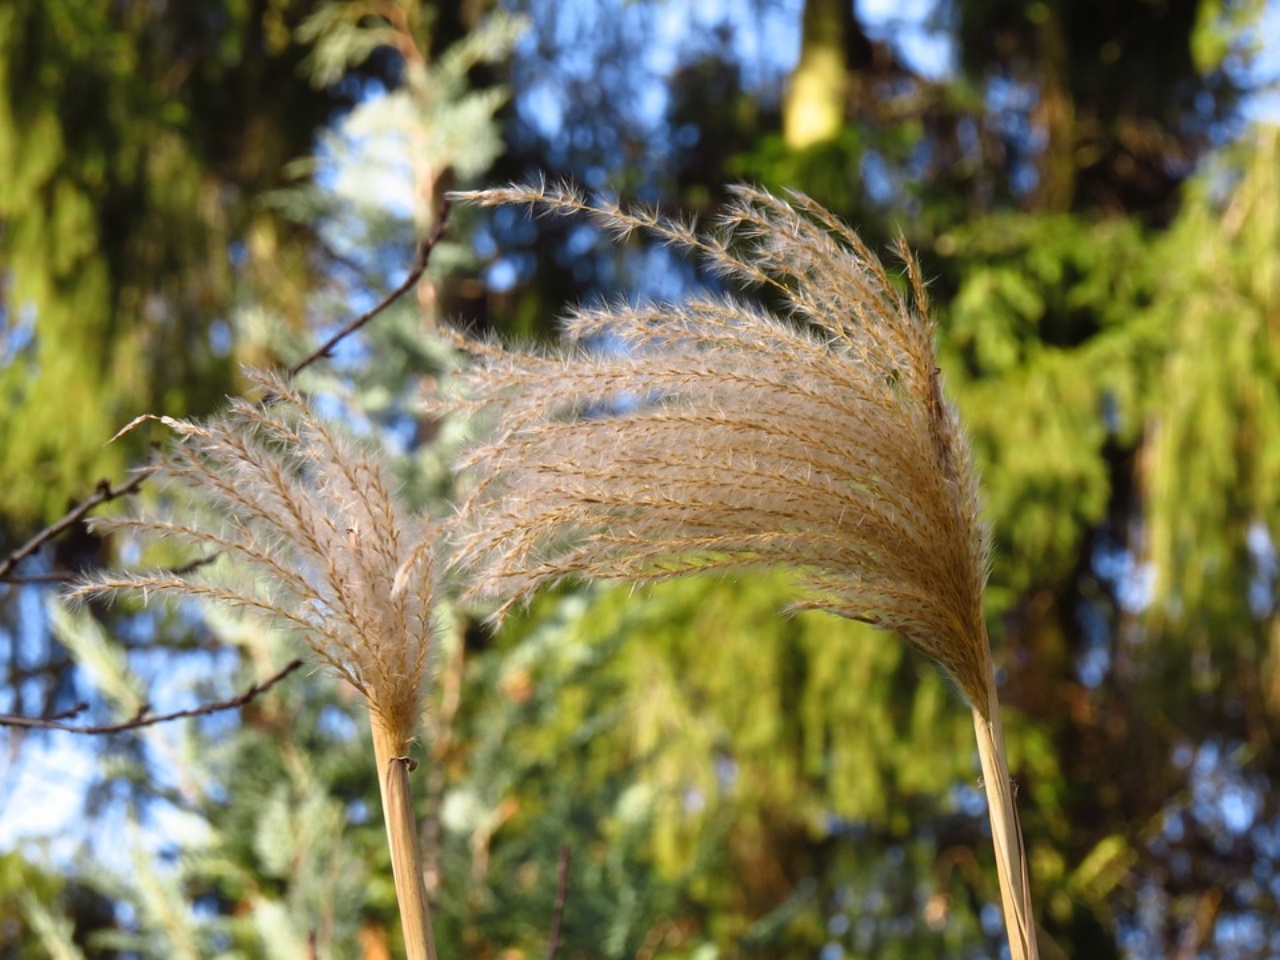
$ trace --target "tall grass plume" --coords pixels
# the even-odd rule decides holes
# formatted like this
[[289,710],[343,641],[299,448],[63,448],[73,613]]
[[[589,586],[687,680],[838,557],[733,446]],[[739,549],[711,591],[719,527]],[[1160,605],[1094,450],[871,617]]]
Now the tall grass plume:
[[692,257],[743,294],[699,294],[675,303],[615,304],[579,309],[563,320],[564,349],[522,352],[459,337],[473,361],[446,408],[488,416],[493,428],[459,463],[471,484],[451,523],[457,566],[467,574],[471,598],[497,600],[501,610],[564,578],[600,578],[643,583],[697,571],[784,566],[800,575],[796,606],[825,610],[896,632],[950,675],[971,705],[991,814],[1002,899],[1014,959],[1037,956],[1025,860],[1009,779],[983,607],[990,548],[972,456],[957,414],[943,392],[921,269],[903,242],[899,246],[910,295],[899,290],[881,263],[852,229],[809,198],[739,187],[712,230],[606,201],[592,202],[573,189],[536,184],[457,195],[481,206],[516,204],[559,215],[584,215],[621,240],[639,230]]

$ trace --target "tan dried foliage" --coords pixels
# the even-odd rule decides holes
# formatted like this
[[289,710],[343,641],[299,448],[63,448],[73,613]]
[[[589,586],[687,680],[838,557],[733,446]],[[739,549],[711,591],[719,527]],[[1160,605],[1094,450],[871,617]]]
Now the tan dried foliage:
[[70,596],[81,597],[127,592],[222,602],[290,629],[308,644],[318,661],[365,695],[371,711],[401,743],[410,740],[420,712],[432,646],[432,601],[435,577],[432,525],[410,520],[389,486],[383,465],[370,450],[337,436],[290,385],[270,374],[249,371],[267,399],[259,403],[233,398],[226,413],[203,423],[159,417],[179,438],[158,461],[158,478],[184,489],[168,499],[169,514],[102,519],[96,527],[177,541],[218,560],[186,571],[145,571],[105,574],[81,583]]
[[[586,198],[570,189],[539,184],[458,195],[482,206],[521,204],[558,214],[584,214],[622,239],[640,230],[698,259],[738,289],[767,293],[775,308],[741,297],[706,293],[678,302],[579,309],[564,321],[566,351],[515,351],[459,338],[475,361],[444,408],[488,414],[494,429],[460,464],[474,481],[453,522],[458,564],[470,578],[472,598],[497,598],[505,608],[561,578],[605,578],[643,583],[694,571],[784,565],[800,573],[797,606],[823,609],[897,632],[949,672],[975,707],[987,714],[990,660],[982,609],[989,550],[972,459],[955,411],[942,392],[921,270],[903,243],[898,246],[912,296],[899,292],[880,261],[848,226],[802,194],[783,198],[743,186],[712,230]],[[622,349],[598,349],[607,337]]]

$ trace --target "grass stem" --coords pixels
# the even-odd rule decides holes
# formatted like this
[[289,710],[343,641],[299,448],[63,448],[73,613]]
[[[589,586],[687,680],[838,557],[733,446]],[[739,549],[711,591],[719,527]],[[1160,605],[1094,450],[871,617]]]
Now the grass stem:
[[1008,765],[994,679],[991,675],[988,684],[988,697],[983,709],[974,704],[972,713],[992,829],[992,837],[1004,915],[1012,960],[1038,960],[1038,950],[1025,851]]
[[422,861],[413,814],[408,774],[410,763],[406,755],[408,745],[393,734],[374,713],[371,717],[372,733],[385,823],[387,831],[397,898],[408,960],[436,960],[429,905],[423,878]]

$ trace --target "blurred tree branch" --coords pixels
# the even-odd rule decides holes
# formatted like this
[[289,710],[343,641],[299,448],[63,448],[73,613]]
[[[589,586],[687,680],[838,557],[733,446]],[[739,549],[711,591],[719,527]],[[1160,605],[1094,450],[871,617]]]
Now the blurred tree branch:
[[[100,480],[93,494],[75,506],[59,520],[41,530],[23,545],[8,554],[0,564],[0,582],[15,582],[11,574],[16,565],[33,554],[44,544],[73,526],[98,505],[135,493],[153,472],[152,468],[144,468],[136,473],[132,479],[114,488],[108,479]],[[24,582],[36,582],[32,579]]]
[[445,199],[441,204],[435,225],[430,233],[419,244],[411,270],[402,283],[388,294],[375,306],[346,325],[321,346],[289,369],[288,376],[292,378],[319,359],[331,356],[334,348],[344,339],[360,329],[387,309],[416,286],[428,267],[432,251],[443,235],[449,215],[449,202]]
[[572,851],[572,847],[568,843],[561,845],[558,868],[558,883],[549,940],[548,955],[548,960],[556,960],[560,945],[560,934],[568,893],[568,874]]
[[68,710],[46,717],[35,718],[12,715],[0,715],[0,726],[28,729],[44,729],[91,735],[102,735],[118,733],[186,718],[202,716],[245,706],[301,667],[304,662],[300,659],[295,659],[268,679],[254,684],[236,697],[162,715],[149,715],[149,705],[143,705],[131,720],[116,724],[100,725],[78,725],[64,722],[88,708],[82,701]]
[[[98,482],[94,493],[80,502],[57,521],[42,529],[21,546],[12,551],[0,561],[0,582],[19,584],[58,583],[70,579],[70,575],[58,572],[19,577],[13,572],[17,565],[38,551],[42,546],[78,523],[95,507],[137,492],[155,470],[148,467],[138,470],[130,480],[114,487],[106,477]],[[289,369],[288,376],[293,377],[320,359],[331,357],[333,349],[343,340],[359,330],[385,311],[415,287],[428,267],[432,251],[444,234],[449,214],[449,202],[442,201],[436,223],[430,234],[419,244],[409,273],[401,284],[389,293],[376,305],[350,322],[314,351]],[[197,560],[175,572],[184,573],[214,558],[209,557]]]

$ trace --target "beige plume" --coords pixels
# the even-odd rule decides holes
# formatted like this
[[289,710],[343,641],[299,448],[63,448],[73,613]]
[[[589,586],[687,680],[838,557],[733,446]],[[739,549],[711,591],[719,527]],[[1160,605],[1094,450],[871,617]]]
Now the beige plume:
[[200,509],[168,515],[104,519],[94,526],[176,541],[217,562],[195,564],[183,571],[145,571],[100,575],[79,585],[70,596],[81,598],[127,592],[225,603],[290,631],[309,646],[315,660],[358,690],[367,701],[407,950],[413,959],[435,956],[409,792],[407,754],[423,709],[434,643],[433,596],[437,585],[433,526],[411,520],[394,496],[382,464],[371,451],[336,435],[292,387],[271,373],[248,372],[267,399],[257,403],[234,398],[225,414],[201,423],[156,416],[178,436],[156,465],[158,480],[182,488],[170,503],[199,503]]
[[452,523],[456,557],[474,599],[494,599],[505,609],[553,581],[575,578],[649,582],[694,571],[784,566],[799,573],[798,606],[820,608],[897,632],[952,676],[972,707],[989,798],[1003,899],[1015,959],[1037,955],[1022,846],[1008,776],[982,605],[990,550],[972,458],[957,415],[942,390],[922,274],[904,243],[899,245],[911,295],[904,295],[853,230],[809,198],[740,187],[712,231],[608,202],[593,203],[572,189],[539,184],[458,195],[479,205],[521,204],[556,214],[583,214],[622,239],[638,229],[689,255],[757,300],[707,293],[676,303],[582,309],[564,320],[565,349],[540,354],[458,339],[474,362],[461,378],[456,399],[441,406],[488,416],[493,429],[459,464],[472,483]]

